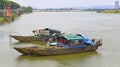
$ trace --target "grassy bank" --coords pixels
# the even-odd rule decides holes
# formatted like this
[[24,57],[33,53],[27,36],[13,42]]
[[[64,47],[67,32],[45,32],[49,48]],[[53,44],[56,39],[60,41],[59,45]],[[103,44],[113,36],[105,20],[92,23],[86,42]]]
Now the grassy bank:
[[104,10],[102,11],[96,11],[99,13],[104,13],[115,14],[120,14],[120,10]]
[[11,13],[11,17],[6,17],[3,13],[3,16],[0,16],[0,24],[7,22],[11,22],[15,20],[16,17],[17,19],[17,14],[15,13]]

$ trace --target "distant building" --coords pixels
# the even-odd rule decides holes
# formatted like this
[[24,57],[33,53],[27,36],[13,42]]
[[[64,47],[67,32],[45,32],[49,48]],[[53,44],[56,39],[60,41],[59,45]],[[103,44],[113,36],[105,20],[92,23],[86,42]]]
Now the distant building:
[[119,1],[115,1],[115,9],[119,9],[120,8],[119,5]]

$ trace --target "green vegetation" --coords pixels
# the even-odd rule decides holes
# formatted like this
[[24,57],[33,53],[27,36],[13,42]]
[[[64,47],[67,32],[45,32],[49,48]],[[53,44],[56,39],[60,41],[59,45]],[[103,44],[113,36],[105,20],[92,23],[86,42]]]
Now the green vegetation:
[[120,10],[104,10],[102,11],[96,11],[99,13],[105,13],[114,14],[112,13],[116,14],[120,14]]
[[15,2],[7,0],[0,0],[0,9],[4,9],[5,7],[9,5],[10,7],[11,5],[11,9],[15,9],[20,8],[20,5]]
[[[8,0],[0,0],[0,24],[6,22],[10,22],[14,20],[15,18],[24,13],[27,13],[32,12],[32,7],[28,6],[28,7],[23,6],[21,7],[18,3]],[[11,16],[10,17],[6,17],[5,14],[5,10],[6,6],[10,6],[12,10],[11,9],[12,13],[11,11]]]
[[4,16],[3,12],[0,12],[0,24],[4,22],[5,22],[5,20],[3,16]]
[[4,0],[0,0],[0,9],[3,9],[4,7]]
[[17,18],[17,14],[14,12],[10,14],[13,16],[11,17],[5,17],[1,12],[0,15],[0,24],[4,23],[5,22],[9,22],[14,21],[15,18]]
[[6,20],[2,17],[0,17],[0,23],[6,22],[4,21]]
[[32,12],[32,7],[28,6],[28,7],[23,6],[20,8],[24,11],[22,12]]

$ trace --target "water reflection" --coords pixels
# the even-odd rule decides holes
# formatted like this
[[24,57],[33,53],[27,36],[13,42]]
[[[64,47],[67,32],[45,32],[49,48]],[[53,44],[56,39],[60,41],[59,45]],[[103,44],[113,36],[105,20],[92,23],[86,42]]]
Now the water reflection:
[[[99,56],[99,52],[98,54],[95,50],[95,52],[89,52],[74,54],[65,55],[51,56],[34,56],[22,55],[17,57],[16,60],[18,63],[22,63],[23,64],[22,62],[27,63],[25,62],[29,63],[33,63],[34,62],[35,63],[39,61],[40,63],[39,64],[37,63],[36,65],[42,64],[40,65],[45,66],[41,63],[45,62],[46,63],[50,63],[51,62],[52,63],[53,62],[52,66],[53,65],[55,64],[55,67],[72,67],[76,67],[76,65],[80,65],[80,63],[88,63],[89,61],[93,61],[91,59],[97,56]],[[57,66],[56,65],[57,63]]]

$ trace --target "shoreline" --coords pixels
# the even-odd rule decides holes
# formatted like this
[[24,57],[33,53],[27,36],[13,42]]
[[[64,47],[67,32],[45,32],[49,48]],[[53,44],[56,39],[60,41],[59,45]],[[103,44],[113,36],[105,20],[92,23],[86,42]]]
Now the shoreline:
[[81,12],[81,10],[33,10],[33,12]]
[[102,11],[97,11],[97,13],[103,13],[114,14],[120,14],[120,10],[104,10]]

